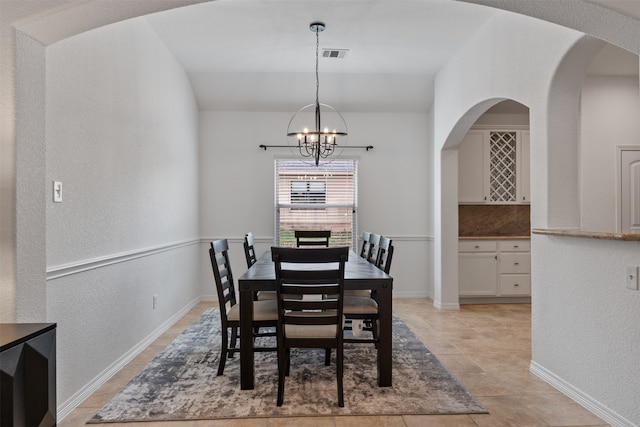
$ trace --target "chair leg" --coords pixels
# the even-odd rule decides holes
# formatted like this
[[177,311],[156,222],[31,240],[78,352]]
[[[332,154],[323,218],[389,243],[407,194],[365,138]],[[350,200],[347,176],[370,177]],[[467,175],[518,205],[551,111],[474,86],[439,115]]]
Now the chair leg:
[[338,398],[338,407],[344,407],[344,402],[343,379],[344,368],[343,361],[343,349],[339,347],[337,349],[337,376]]
[[[231,346],[230,348],[236,349],[238,334],[238,327],[234,327],[232,328],[231,329]],[[233,350],[229,351],[229,358],[233,358],[235,352],[236,351]]]
[[372,319],[372,331],[373,339],[376,340],[375,344],[375,348],[378,348],[379,342],[379,320],[377,319]]
[[288,376],[290,375],[290,350],[288,347],[286,350],[286,368],[285,375]]
[[223,375],[223,372],[225,367],[228,349],[228,332],[226,327],[221,327],[221,339],[222,337],[220,357],[217,375],[219,376]]
[[326,350],[325,348],[325,366],[329,366],[330,365],[331,355],[331,348],[327,348]]
[[278,352],[278,383],[277,402],[277,406],[282,406],[283,402],[285,375],[287,367],[287,351],[280,346],[279,345]]

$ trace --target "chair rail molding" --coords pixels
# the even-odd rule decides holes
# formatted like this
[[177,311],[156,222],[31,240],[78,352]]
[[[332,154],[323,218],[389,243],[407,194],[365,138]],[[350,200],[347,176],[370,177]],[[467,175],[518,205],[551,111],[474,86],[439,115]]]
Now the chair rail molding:
[[136,259],[178,249],[184,247],[201,243],[201,239],[189,239],[191,240],[178,241],[150,247],[133,250],[75,262],[51,267],[46,270],[46,280],[48,281],[75,274],[116,264],[130,261]]

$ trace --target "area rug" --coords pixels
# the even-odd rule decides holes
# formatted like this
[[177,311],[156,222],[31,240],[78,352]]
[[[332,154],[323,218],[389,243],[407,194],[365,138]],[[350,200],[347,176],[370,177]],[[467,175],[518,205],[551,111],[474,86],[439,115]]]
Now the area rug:
[[345,407],[337,407],[337,394],[334,363],[324,367],[324,350],[292,349],[290,374],[285,383],[284,406],[276,407],[277,383],[277,355],[273,352],[255,353],[255,390],[240,390],[239,356],[228,359],[223,376],[216,376],[219,355],[220,327],[218,309],[209,309],[181,334],[130,382],[106,405],[90,419],[88,423],[177,420],[199,420],[227,418],[302,416],[437,414],[487,413],[480,404],[419,340],[411,330],[395,315],[393,319],[393,387],[378,387],[376,381],[376,350],[372,344],[345,344],[344,361],[344,383]]

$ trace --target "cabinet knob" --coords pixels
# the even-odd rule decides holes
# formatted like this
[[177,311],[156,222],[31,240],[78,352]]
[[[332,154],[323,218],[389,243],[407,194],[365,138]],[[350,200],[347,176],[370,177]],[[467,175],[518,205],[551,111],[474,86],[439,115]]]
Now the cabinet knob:
[[519,262],[515,262],[514,265],[519,265]]
[[519,246],[517,245],[512,246],[515,248],[519,248]]
[[478,249],[481,247],[478,245],[473,246],[476,248],[474,249]]
[[519,285],[520,284],[516,283],[515,282],[514,287],[519,287]]

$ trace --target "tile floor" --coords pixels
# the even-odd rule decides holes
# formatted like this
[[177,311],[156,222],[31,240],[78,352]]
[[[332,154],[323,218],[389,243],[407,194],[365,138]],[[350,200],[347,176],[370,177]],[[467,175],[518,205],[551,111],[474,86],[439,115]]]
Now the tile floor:
[[[412,415],[385,417],[329,417],[277,418],[145,423],[143,427],[270,427],[286,426],[341,427],[353,426],[418,427],[467,427],[482,427],[607,426],[605,422],[553,388],[529,373],[529,364],[531,352],[530,331],[530,304],[463,305],[460,311],[446,311],[434,309],[430,299],[395,299],[394,310],[413,330],[425,344],[462,382],[490,413],[479,415],[420,416]],[[64,419],[57,424],[61,427],[81,426],[154,357],[205,310],[216,303],[201,302],[137,357]],[[109,427],[125,426],[125,424],[108,424]],[[126,424],[130,427],[138,424]]]

